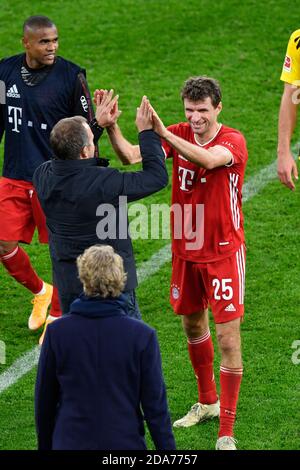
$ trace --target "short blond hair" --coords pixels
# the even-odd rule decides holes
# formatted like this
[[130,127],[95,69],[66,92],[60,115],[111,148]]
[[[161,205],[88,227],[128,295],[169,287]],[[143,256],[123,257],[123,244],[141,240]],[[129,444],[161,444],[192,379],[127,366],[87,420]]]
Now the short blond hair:
[[118,297],[124,289],[127,278],[127,275],[124,271],[123,259],[116,253],[114,251],[112,247],[107,245],[95,245],[85,250],[84,253],[77,258],[77,265],[80,279],[83,284],[84,292],[87,296],[100,296],[104,298],[109,296],[114,297]]

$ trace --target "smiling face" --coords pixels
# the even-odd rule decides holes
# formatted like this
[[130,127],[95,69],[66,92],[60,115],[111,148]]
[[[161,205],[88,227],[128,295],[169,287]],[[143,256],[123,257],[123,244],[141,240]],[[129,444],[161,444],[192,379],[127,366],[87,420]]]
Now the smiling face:
[[29,67],[35,69],[41,68],[48,65],[52,65],[54,63],[58,46],[58,34],[57,30],[55,26],[49,28],[29,29],[26,30],[22,41],[25,49],[26,55],[26,61]]
[[206,141],[210,139],[216,132],[218,128],[218,124],[217,119],[222,107],[221,101],[215,108],[213,105],[210,97],[208,97],[203,100],[193,101],[185,97],[183,101],[184,105],[184,109],[186,118],[190,125],[193,132],[202,140]]

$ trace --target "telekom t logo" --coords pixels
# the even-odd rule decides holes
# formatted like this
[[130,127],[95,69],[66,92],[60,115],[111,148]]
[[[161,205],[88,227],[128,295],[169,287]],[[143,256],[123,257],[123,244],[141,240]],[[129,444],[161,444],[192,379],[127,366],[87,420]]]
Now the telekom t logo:
[[186,186],[191,186],[192,184],[195,172],[186,168],[179,166],[178,167],[178,171],[179,179],[181,183],[180,189],[184,191],[188,191],[190,189]]
[[14,127],[13,127],[12,131],[19,133],[20,133],[18,126],[21,126],[22,122],[22,108],[10,106],[8,106],[8,119],[9,123],[12,123]]

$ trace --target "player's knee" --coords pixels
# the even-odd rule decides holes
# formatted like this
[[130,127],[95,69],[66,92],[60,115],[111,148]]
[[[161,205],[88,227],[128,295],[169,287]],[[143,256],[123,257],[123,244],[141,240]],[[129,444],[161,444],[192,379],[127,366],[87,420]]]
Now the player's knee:
[[222,353],[234,353],[239,351],[240,349],[240,340],[239,336],[230,332],[228,333],[219,333],[217,336],[219,346]]
[[3,256],[15,249],[18,245],[18,243],[17,241],[9,242],[0,240],[0,256]]
[[196,337],[200,336],[206,332],[208,328],[207,320],[205,316],[206,315],[196,314],[191,314],[193,315],[188,315],[183,317],[183,327],[187,336],[190,337]]

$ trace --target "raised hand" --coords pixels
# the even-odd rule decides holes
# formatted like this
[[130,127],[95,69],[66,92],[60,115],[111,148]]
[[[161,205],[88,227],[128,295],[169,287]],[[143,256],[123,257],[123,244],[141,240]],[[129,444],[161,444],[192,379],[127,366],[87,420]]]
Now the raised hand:
[[104,92],[107,92],[108,90],[101,89],[97,89],[94,91],[93,100],[94,104],[97,105],[97,102],[99,96],[100,102],[101,102]]
[[163,138],[166,134],[167,130],[159,116],[149,101],[148,99],[147,102],[147,106],[151,114],[153,127],[153,130]]
[[94,94],[94,99],[96,106],[96,118],[98,125],[104,128],[115,124],[121,113],[121,112],[118,108],[118,101],[119,95],[115,95],[113,90],[108,91],[106,90],[96,90]]
[[139,132],[140,132],[147,129],[151,129],[153,128],[152,119],[152,114],[150,109],[149,108],[148,104],[148,100],[146,96],[143,96],[140,106],[137,108],[136,119],[136,125]]

